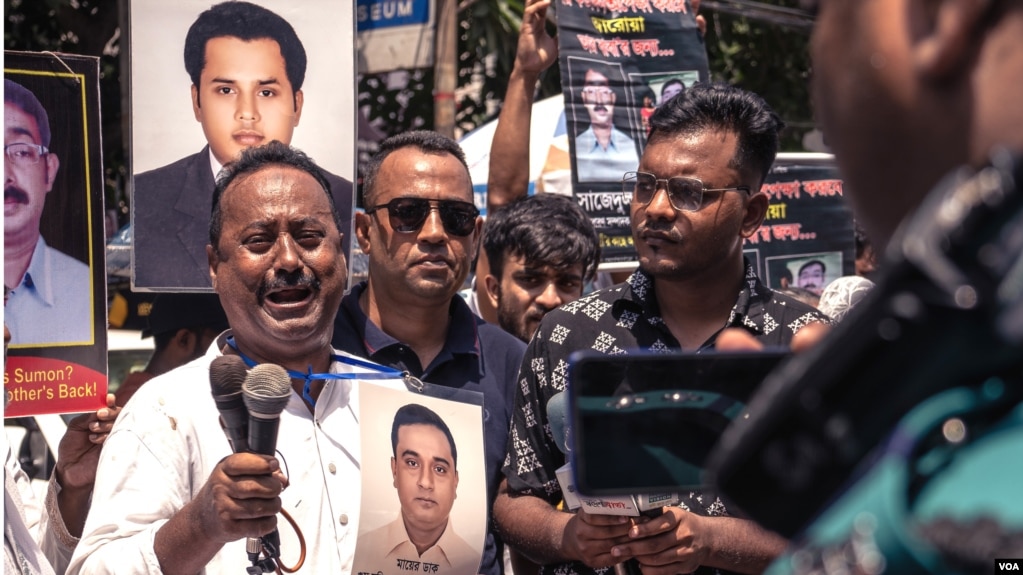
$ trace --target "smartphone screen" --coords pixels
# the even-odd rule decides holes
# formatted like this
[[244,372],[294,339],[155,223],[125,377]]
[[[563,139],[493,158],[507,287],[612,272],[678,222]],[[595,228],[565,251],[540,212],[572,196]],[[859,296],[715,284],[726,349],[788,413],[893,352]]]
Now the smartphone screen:
[[593,496],[606,495],[658,493],[701,488],[704,463],[724,429],[733,419],[744,416],[747,402],[766,375],[790,354],[786,351],[673,353],[638,351],[615,355],[586,351],[573,353],[569,362],[570,455],[578,491]]

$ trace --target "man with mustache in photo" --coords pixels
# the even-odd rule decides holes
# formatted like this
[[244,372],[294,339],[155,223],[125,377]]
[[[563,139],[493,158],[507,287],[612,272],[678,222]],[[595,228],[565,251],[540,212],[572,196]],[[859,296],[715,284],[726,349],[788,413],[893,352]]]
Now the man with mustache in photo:
[[590,119],[590,126],[575,138],[576,168],[579,181],[601,181],[618,182],[626,171],[635,170],[639,162],[635,142],[626,134],[616,128],[614,124],[616,93],[611,86],[611,72],[604,66],[591,62],[586,69],[584,76],[584,86],[581,91],[581,97]]
[[5,285],[13,286],[5,311],[5,322],[11,329],[14,344],[44,344],[70,342],[88,342],[91,338],[91,313],[92,308],[88,265],[49,246],[40,233],[39,226],[47,195],[51,192],[60,164],[59,157],[50,150],[51,130],[47,112],[33,93],[18,83],[4,79],[5,123],[4,254]]
[[393,482],[400,504],[399,516],[390,523],[360,536],[359,547],[371,550],[370,557],[375,562],[374,571],[392,572],[397,560],[420,561],[437,565],[441,574],[478,573],[479,555],[454,529],[449,516],[456,498],[459,480],[456,443],[449,427],[437,413],[423,405],[411,403],[396,410],[391,429],[392,456],[390,462]]

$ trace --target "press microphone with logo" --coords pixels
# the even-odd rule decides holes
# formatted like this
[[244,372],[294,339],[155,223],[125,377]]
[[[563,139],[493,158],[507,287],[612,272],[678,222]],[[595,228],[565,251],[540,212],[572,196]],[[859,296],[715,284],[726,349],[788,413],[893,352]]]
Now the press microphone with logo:
[[242,393],[242,386],[247,374],[247,367],[240,357],[232,355],[226,355],[215,358],[210,365],[209,376],[212,394],[221,417],[223,427],[234,452],[239,453],[248,451],[248,444],[247,437],[249,416]]
[[[658,516],[662,511],[663,507],[677,504],[680,500],[676,493],[668,493],[637,495],[624,495],[595,497],[579,493],[576,488],[571,461],[555,471],[558,481],[562,489],[566,507],[573,510],[581,507],[592,514],[639,516]],[[570,458],[572,449],[571,428],[567,393],[561,392],[552,396],[548,401],[546,408],[551,434],[559,450]]]
[[[577,491],[571,461],[555,471],[561,489],[566,509],[574,510],[582,507],[589,513],[595,514],[656,517],[663,512],[663,507],[677,504],[680,500],[676,493],[631,496],[627,495],[596,497],[584,495]],[[568,393],[560,392],[549,398],[546,409],[551,433],[558,449],[569,458],[572,444],[568,400]],[[634,558],[614,565],[614,574],[619,575],[641,575],[642,571],[638,562]]]
[[[290,377],[284,368],[273,364],[259,364],[250,370],[242,386],[243,400],[249,414],[247,444],[250,452],[272,456],[276,454],[276,444],[281,414],[289,402],[292,390]],[[252,562],[258,564],[260,551],[265,551],[268,559],[276,560],[280,553],[280,539],[278,529],[274,530],[258,539],[251,538],[247,539],[247,551]],[[269,572],[264,568],[263,572]]]

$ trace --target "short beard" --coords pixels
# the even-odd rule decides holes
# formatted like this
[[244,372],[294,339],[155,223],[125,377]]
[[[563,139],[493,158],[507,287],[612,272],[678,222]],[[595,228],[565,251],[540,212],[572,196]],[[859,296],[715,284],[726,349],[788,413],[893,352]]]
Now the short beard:
[[498,322],[499,326],[505,331],[511,334],[527,344],[532,334],[526,332],[526,323],[523,316],[516,310],[508,309],[502,300],[497,308]]

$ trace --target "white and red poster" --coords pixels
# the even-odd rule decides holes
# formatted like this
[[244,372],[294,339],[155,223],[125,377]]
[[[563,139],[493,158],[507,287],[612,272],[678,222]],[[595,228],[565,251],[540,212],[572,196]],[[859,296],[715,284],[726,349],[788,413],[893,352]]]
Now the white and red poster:
[[91,411],[104,406],[107,386],[106,288],[103,211],[104,196],[99,109],[99,58],[52,53],[5,52],[4,73],[5,121],[4,265],[6,294],[3,320],[11,335],[4,375],[6,401],[5,417]]

